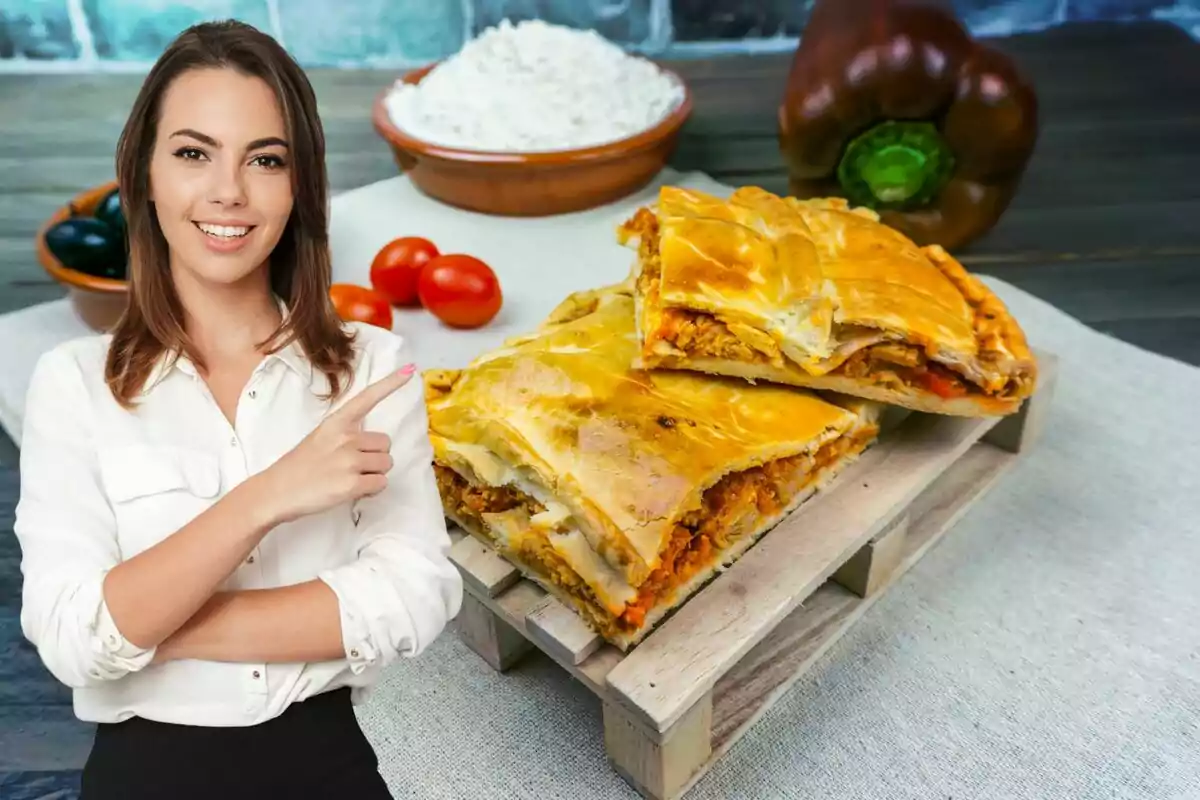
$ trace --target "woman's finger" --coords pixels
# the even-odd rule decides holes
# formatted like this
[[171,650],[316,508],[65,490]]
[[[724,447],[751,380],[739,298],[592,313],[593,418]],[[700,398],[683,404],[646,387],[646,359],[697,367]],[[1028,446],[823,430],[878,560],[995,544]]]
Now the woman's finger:
[[378,474],[362,474],[357,481],[357,495],[360,497],[376,495],[384,490],[387,486],[388,481],[384,475]]
[[391,442],[390,438],[387,434],[375,432],[363,432],[358,435],[358,440],[357,445],[359,450],[365,452],[380,452],[385,453],[390,450]]
[[391,470],[394,461],[388,452],[364,452],[360,454],[358,462],[360,473],[373,474],[385,474]]

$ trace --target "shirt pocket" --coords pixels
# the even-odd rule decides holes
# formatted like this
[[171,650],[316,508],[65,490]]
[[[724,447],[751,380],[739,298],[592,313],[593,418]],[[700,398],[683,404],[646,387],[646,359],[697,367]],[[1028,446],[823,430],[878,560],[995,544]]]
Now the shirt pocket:
[[133,444],[103,448],[98,454],[100,474],[117,523],[118,540],[125,558],[134,555],[161,541],[191,521],[214,503],[220,492],[221,478],[217,456],[203,451],[174,446]]

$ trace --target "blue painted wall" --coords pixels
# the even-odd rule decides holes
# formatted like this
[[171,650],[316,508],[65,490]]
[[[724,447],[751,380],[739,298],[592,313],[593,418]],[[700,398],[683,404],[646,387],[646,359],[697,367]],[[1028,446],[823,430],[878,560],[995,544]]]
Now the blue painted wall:
[[[87,70],[134,68],[153,60],[172,37],[188,25],[204,19],[238,17],[274,34],[305,66],[398,67],[424,63],[454,53],[467,38],[505,18],[540,17],[556,23],[593,29],[634,51],[661,56],[789,49],[802,31],[812,0],[0,0],[0,70],[82,69]],[[955,0],[963,20],[975,34],[988,36],[1033,31],[1076,20],[1171,20],[1200,39],[1200,0]]]

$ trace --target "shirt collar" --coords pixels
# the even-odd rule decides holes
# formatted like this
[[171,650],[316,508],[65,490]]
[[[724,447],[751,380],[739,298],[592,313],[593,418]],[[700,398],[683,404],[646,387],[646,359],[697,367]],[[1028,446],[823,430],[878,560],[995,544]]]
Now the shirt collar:
[[[267,357],[267,359],[277,358],[296,373],[301,378],[311,382],[313,377],[314,368],[297,339],[295,339],[287,345]],[[282,319],[285,323],[290,316],[290,310],[284,301],[276,295],[276,301],[280,310]]]
[[[279,360],[312,387],[315,369],[305,353],[298,340],[293,340],[285,346],[264,358],[263,367],[272,360]],[[185,354],[166,352],[159,357],[146,381],[142,394],[147,394],[173,370],[177,370],[193,378],[199,377],[195,365]],[[275,297],[284,321],[290,316],[290,310],[281,298]]]

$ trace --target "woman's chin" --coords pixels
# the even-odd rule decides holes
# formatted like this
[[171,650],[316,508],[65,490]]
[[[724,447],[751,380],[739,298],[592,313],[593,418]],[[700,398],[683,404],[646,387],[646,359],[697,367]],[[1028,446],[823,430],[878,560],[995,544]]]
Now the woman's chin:
[[[238,258],[218,258],[202,253],[198,258],[178,265],[187,276],[187,282],[216,289],[233,289],[251,285],[257,286],[261,281],[260,273],[266,270],[266,258],[260,254],[240,253]],[[176,284],[180,276],[176,276]]]

